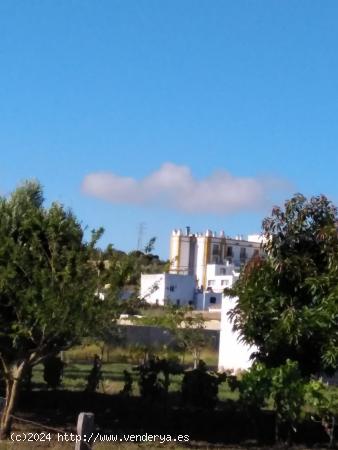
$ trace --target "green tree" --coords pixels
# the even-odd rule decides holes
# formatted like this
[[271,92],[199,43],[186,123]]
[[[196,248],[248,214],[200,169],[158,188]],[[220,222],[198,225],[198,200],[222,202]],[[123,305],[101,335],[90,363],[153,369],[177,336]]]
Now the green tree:
[[15,406],[20,383],[27,370],[47,357],[68,348],[85,335],[92,334],[94,325],[109,319],[107,308],[109,303],[101,301],[98,291],[100,285],[93,261],[93,254],[96,242],[103,230],[93,233],[91,242],[85,243],[82,227],[73,214],[58,203],[53,203],[47,208],[43,206],[44,201],[41,186],[36,182],[26,182],[7,198],[0,197],[0,362],[6,385],[6,400],[0,424],[1,428],[0,438],[5,438],[10,431],[11,419]]
[[141,319],[141,322],[146,325],[151,325],[166,328],[171,332],[177,346],[183,353],[183,364],[184,362],[184,357],[187,352],[192,354],[193,360],[193,367],[196,369],[200,360],[202,350],[208,345],[209,341],[205,331],[205,321],[202,314],[194,314],[194,313],[191,307],[180,307],[168,303],[162,311],[164,313],[157,316],[147,316]]
[[156,238],[152,238],[147,245],[144,252],[137,250],[126,253],[116,249],[110,244],[103,250],[96,250],[96,254],[98,270],[104,269],[104,275],[105,283],[114,287],[115,290],[119,289],[121,290],[126,287],[134,287],[137,292],[141,277],[141,273],[158,273],[163,271],[167,266],[167,261],[161,261],[158,256],[151,253]]
[[257,346],[256,359],[265,363],[269,366],[281,366],[288,359],[298,362],[302,375],[309,375],[324,371],[330,374],[337,369],[338,357],[338,241],[336,225],[337,210],[325,196],[312,197],[309,201],[302,194],[297,194],[285,203],[284,209],[275,206],[271,216],[263,221],[264,248],[266,255],[265,259],[255,258],[246,266],[234,288],[227,292],[238,297],[237,306],[229,313],[234,322],[234,328],[239,331],[244,342]]
[[193,315],[189,310],[184,318],[184,320],[174,331],[174,336],[175,334],[177,344],[183,352],[183,357],[187,352],[193,355],[193,368],[196,370],[201,360],[201,353],[203,349],[208,345],[209,341],[205,332],[205,321],[202,314]]
[[146,245],[144,249],[144,253],[147,254],[148,254],[152,253],[155,247],[156,237],[152,237]]

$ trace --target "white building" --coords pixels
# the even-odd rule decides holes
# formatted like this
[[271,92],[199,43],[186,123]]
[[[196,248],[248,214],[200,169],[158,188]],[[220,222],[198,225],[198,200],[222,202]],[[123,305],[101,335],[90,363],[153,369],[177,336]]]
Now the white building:
[[238,278],[242,266],[254,256],[264,256],[261,247],[262,238],[258,235],[249,235],[246,241],[241,235],[234,238],[227,236],[222,232],[218,235],[208,230],[204,233],[191,234],[189,226],[184,234],[181,230],[174,230],[171,235],[170,248],[170,273],[157,274],[153,275],[141,274],[141,297],[151,304],[163,305],[167,301],[177,305],[190,305],[199,310],[210,311],[221,311],[219,359],[218,365],[219,371],[230,370],[235,371],[247,369],[251,364],[250,356],[255,349],[247,346],[240,342],[238,333],[233,331],[233,325],[226,313],[236,305],[236,299],[223,295],[224,288],[231,288]]
[[178,306],[189,305],[194,305],[194,301],[196,286],[195,277],[192,275],[186,275],[166,273],[160,274],[141,274],[141,285],[140,296],[151,304],[164,305],[167,301]]
[[207,290],[211,290],[214,292],[224,293],[223,292],[225,288],[230,288],[237,280],[239,276],[239,268],[232,264],[207,264],[206,269],[206,286]]
[[218,235],[208,230],[204,233],[191,234],[189,226],[184,234],[181,230],[173,230],[170,242],[170,274],[164,274],[149,275],[141,274],[141,297],[150,303],[162,305],[167,301],[176,304],[184,305],[189,304],[204,310],[221,308],[221,295],[211,295],[215,294],[222,294],[225,288],[230,288],[238,278],[240,269],[251,257],[262,254],[260,235],[250,235],[246,241],[241,235],[234,238],[228,237],[222,232]]
[[[213,300],[215,295],[222,295],[225,288],[231,288],[238,278],[242,266],[254,256],[263,256],[263,251],[261,247],[262,239],[260,235],[249,235],[246,241],[241,235],[234,238],[227,236],[222,232],[218,235],[208,230],[204,233],[191,234],[189,226],[184,233],[180,230],[174,230],[171,237],[170,252],[170,273],[195,275],[196,283],[201,292],[207,292]],[[220,371],[227,370],[237,371],[247,369],[251,364],[250,356],[254,350],[240,342],[238,333],[233,331],[233,326],[227,314],[229,310],[235,306],[236,299],[227,296],[220,300],[221,312],[219,359],[218,367]],[[210,298],[205,300],[201,293],[196,305],[198,309],[210,309]]]
[[141,297],[151,304],[163,305],[167,302],[180,306],[191,306],[198,310],[220,310],[222,303],[222,294],[210,291],[202,291],[196,288],[196,283],[195,278],[191,275],[183,275],[165,273],[161,274],[141,274]]
[[218,293],[209,291],[203,291],[197,290],[194,301],[194,305],[197,310],[203,311],[207,311],[211,312],[215,311],[217,312],[221,310],[222,304],[222,300],[223,296],[222,293]]

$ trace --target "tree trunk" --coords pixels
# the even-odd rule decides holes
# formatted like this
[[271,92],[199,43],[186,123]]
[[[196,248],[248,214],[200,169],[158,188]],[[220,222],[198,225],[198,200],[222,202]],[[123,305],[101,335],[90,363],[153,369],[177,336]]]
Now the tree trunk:
[[25,365],[25,363],[21,363],[20,366],[14,368],[7,373],[6,380],[6,399],[4,408],[2,414],[0,424],[0,440],[3,440],[9,437],[11,431],[12,415],[14,411],[19,391],[19,387]]

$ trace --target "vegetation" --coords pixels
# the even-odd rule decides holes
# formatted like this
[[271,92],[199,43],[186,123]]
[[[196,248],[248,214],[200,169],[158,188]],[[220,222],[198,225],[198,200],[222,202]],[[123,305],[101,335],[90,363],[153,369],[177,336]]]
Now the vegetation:
[[169,392],[170,381],[170,376],[173,375],[181,374],[183,370],[182,366],[178,362],[177,360],[171,359],[161,359],[152,355],[149,359],[142,364],[133,369],[138,372],[140,392],[141,396],[152,401],[162,399],[166,400]]
[[152,253],[154,249],[156,239],[152,238],[146,246],[144,251],[138,250],[127,253],[116,249],[110,244],[103,250],[96,250],[96,260],[99,261],[98,266],[98,270],[103,270],[104,274],[103,277],[105,284],[114,289],[121,289],[127,287],[138,287],[140,282],[141,273],[157,273],[165,271],[168,269],[168,261],[161,261],[158,256]]
[[[338,408],[338,391],[319,381],[318,374],[335,372],[338,364],[338,245],[335,207],[323,196],[310,199],[297,195],[285,203],[285,209],[276,208],[263,224],[265,259],[255,258],[245,267],[237,285],[227,293],[238,296],[238,304],[230,314],[243,340],[256,346],[255,362],[250,370],[239,374],[217,374],[208,366],[216,364],[217,355],[211,353],[205,336],[203,317],[190,309],[168,305],[164,308],[151,308],[133,296],[127,301],[121,299],[126,288],[137,285],[141,272],[162,271],[168,266],[152,253],[156,239],[152,238],[144,250],[127,254],[116,250],[110,245],[103,250],[96,247],[103,230],[93,231],[90,242],[84,241],[82,228],[72,213],[57,203],[45,208],[41,187],[36,183],[25,183],[9,197],[0,200],[0,365],[6,392],[6,404],[1,420],[1,437],[8,435],[20,383],[23,388],[19,406],[23,412],[32,414],[46,410],[58,424],[73,422],[78,412],[90,407],[103,429],[117,423],[119,430],[158,430],[172,434],[180,429],[198,438],[202,436],[238,442],[245,438],[271,443],[283,440],[290,444],[293,438],[307,439],[309,429],[320,428],[330,447],[334,447]],[[161,326],[170,332],[172,343],[161,348],[140,345],[124,347],[124,334],[113,323],[121,313],[147,311],[142,324]]]
[[55,389],[61,386],[62,378],[63,376],[64,364],[60,357],[55,355],[50,355],[43,361],[44,371],[43,376],[46,383],[49,388]]
[[186,370],[182,382],[182,400],[184,404],[199,408],[210,409],[214,408],[218,399],[218,387],[220,383],[226,380],[226,374],[217,374],[209,371],[206,365],[203,361],[199,361],[198,366],[192,370]]
[[333,448],[335,444],[336,428],[338,417],[338,396],[336,390],[331,389],[320,380],[313,380],[306,386],[306,402],[312,409],[313,414],[318,418],[324,429],[329,439],[329,448]]
[[288,359],[298,362],[301,373],[306,376],[322,372],[333,373],[338,367],[338,238],[336,226],[337,209],[323,196],[314,197],[309,200],[299,194],[286,201],[284,209],[275,206],[272,215],[263,221],[263,247],[267,255],[265,259],[256,258],[248,264],[230,294],[239,297],[237,305],[231,313],[235,329],[239,331],[243,340],[249,344],[257,346],[256,359],[273,367],[285,364]]
[[[138,385],[141,380],[130,364],[102,364],[102,382],[99,387],[99,393],[83,394],[92,365],[69,363],[65,366],[62,388],[52,397],[53,391],[46,391],[42,376],[43,370],[41,365],[34,368],[32,384],[33,392],[28,396],[22,396],[22,402],[27,398],[27,409],[20,407],[19,416],[37,410],[37,420],[32,415],[32,420],[41,422],[43,409],[53,404],[56,412],[60,410],[61,416],[54,419],[62,428],[67,422],[67,417],[72,416],[71,423],[75,423],[73,410],[80,411],[87,406],[95,412],[97,425],[105,429],[118,418],[123,421],[120,426],[138,433],[141,429],[154,430],[154,422],[164,432],[167,422],[173,416],[185,417],[184,427],[196,439],[204,434],[204,439],[212,439],[219,417],[223,424],[219,430],[225,425],[228,431],[223,433],[223,438],[228,443],[235,439],[255,439],[264,442],[273,442],[274,418],[277,413],[277,396],[279,402],[278,439],[285,439],[293,437],[297,439],[306,438],[309,428],[304,428],[304,423],[308,427],[316,426],[329,431],[329,419],[324,410],[316,406],[312,390],[301,380],[301,389],[298,390],[299,375],[293,364],[281,369],[281,374],[277,374],[277,369],[262,367],[258,371],[256,365],[249,371],[235,377],[227,375],[221,378],[206,367],[200,372],[211,374],[210,378],[194,376],[187,381],[184,374],[170,375],[168,398],[164,402],[166,395],[164,389],[164,374],[156,370],[158,374],[157,381],[160,386],[159,401],[152,402],[155,397],[141,394]],[[338,399],[337,390],[320,384],[321,388],[332,404]],[[129,373],[127,382],[134,384],[134,389],[125,395],[121,393],[126,382],[125,371]],[[197,410],[210,431],[200,434]],[[254,408],[256,391],[261,393],[262,402],[259,407]],[[316,432],[317,442],[325,442],[325,437]],[[298,416],[294,419],[291,414],[295,405]],[[230,391],[229,384],[235,387],[235,392]],[[186,374],[197,373],[191,368]],[[305,397],[298,396],[297,392],[305,393]],[[273,417],[267,410],[275,411]],[[312,389],[317,382],[312,381]],[[229,436],[229,426],[233,434]],[[94,403],[95,395],[99,396]],[[116,411],[111,409],[114,404]],[[82,405],[79,410],[77,404]],[[322,405],[326,403],[320,400]]]
[[177,350],[181,352],[183,356],[182,364],[184,364],[185,357],[187,353],[193,356],[194,368],[197,368],[201,355],[202,350],[208,346],[208,340],[204,331],[205,325],[205,321],[202,314],[194,314],[192,307],[180,307],[172,304],[168,304],[163,308],[161,310],[161,314],[153,315],[148,315],[137,321],[147,325],[159,326],[170,331],[175,341]]
[[96,294],[100,286],[100,279],[96,276],[91,260],[96,243],[103,231],[92,232],[92,240],[88,243],[84,242],[82,228],[72,212],[65,210],[62,205],[54,203],[48,208],[43,206],[44,201],[41,186],[33,181],[20,186],[9,198],[0,198],[0,354],[1,370],[4,376],[6,388],[6,401],[1,420],[0,438],[6,437],[10,430],[11,416],[15,407],[20,382],[27,370],[47,357],[73,345],[84,335],[91,333],[96,322],[106,323],[107,317],[108,300],[104,305]]
[[94,359],[92,368],[87,378],[87,383],[85,391],[88,392],[95,392],[97,389],[101,380],[102,380],[102,372],[101,368],[102,366],[102,362],[99,356],[98,355],[94,355]]

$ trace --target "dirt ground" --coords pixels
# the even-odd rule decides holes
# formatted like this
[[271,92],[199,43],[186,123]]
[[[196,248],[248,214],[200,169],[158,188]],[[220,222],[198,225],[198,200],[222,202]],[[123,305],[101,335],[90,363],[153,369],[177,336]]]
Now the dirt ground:
[[[167,444],[141,443],[111,444],[98,444],[94,445],[93,450],[139,450],[143,448],[157,450],[161,449],[180,450],[200,450],[204,449],[209,450],[281,450],[285,450],[285,446],[263,447],[258,447],[249,445],[239,446],[212,445],[207,443],[200,442],[196,442],[183,447],[171,444]],[[5,443],[0,443],[0,450],[28,450],[33,449],[64,450],[74,450],[75,444],[56,444],[52,442],[49,446],[43,443],[13,443],[7,442]],[[294,447],[289,447],[288,450],[314,450],[307,447],[296,446]],[[316,447],[316,450],[326,450],[328,449],[320,448]]]

